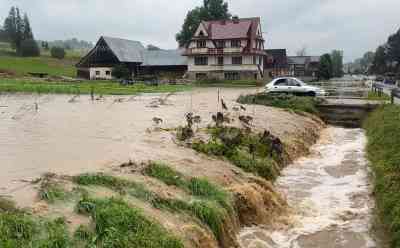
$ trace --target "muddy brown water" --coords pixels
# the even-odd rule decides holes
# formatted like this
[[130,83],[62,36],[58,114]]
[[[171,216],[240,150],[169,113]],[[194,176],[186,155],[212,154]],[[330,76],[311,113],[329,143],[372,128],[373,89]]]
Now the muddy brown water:
[[243,247],[254,248],[258,247],[273,248],[358,248],[381,247],[371,231],[371,227],[374,219],[373,212],[374,202],[371,196],[371,190],[370,177],[365,153],[366,137],[362,129],[348,129],[336,127],[330,127],[325,130],[319,142],[313,146],[311,155],[301,159],[286,168],[277,183],[277,188],[282,190],[282,194],[286,196],[291,209],[291,214],[285,217],[281,224],[271,227],[252,227],[242,230],[239,239]]

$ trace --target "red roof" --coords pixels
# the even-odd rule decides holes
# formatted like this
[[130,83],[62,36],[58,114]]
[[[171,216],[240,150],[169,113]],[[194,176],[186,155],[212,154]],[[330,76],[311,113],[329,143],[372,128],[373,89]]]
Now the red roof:
[[260,22],[260,18],[247,18],[245,19],[232,20],[210,21],[203,22],[203,23],[207,29],[210,39],[216,40],[221,39],[231,39],[252,38],[256,38],[257,27]]

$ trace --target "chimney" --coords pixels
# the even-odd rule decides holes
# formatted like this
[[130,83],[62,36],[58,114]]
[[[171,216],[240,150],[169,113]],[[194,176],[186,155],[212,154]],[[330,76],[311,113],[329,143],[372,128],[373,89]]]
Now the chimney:
[[239,18],[237,15],[232,17],[233,23],[238,24],[239,22]]

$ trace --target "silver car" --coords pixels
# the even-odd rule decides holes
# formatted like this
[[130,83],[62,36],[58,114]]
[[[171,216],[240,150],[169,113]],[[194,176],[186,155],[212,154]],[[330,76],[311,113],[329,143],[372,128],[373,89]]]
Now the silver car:
[[300,80],[296,78],[292,77],[281,77],[275,79],[269,83],[265,86],[265,92],[268,93],[281,93],[298,95],[315,97],[318,96],[325,96],[326,94],[325,90],[322,89],[317,87],[308,85]]

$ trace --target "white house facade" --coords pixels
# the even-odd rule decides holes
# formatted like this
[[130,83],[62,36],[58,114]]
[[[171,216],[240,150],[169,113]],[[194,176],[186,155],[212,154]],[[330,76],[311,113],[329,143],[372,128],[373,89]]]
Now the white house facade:
[[264,78],[264,56],[266,56],[264,49],[264,41],[261,28],[260,18],[248,18],[242,19],[235,18],[228,20],[202,22],[195,33],[186,50],[185,54],[188,58],[188,71],[187,75],[189,79],[196,80],[208,79],[231,80],[253,79],[258,80]]

